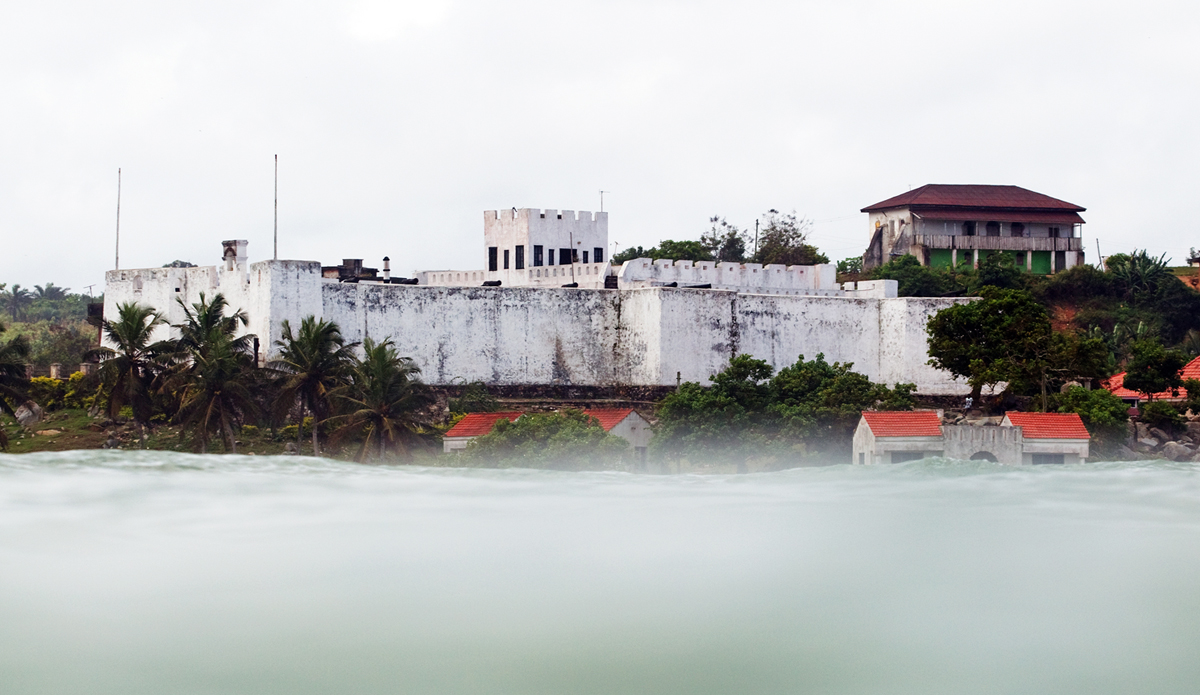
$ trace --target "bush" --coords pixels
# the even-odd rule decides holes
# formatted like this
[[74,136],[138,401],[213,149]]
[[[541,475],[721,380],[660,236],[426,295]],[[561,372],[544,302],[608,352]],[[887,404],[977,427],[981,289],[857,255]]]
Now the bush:
[[513,423],[501,418],[491,432],[472,441],[462,455],[465,460],[489,467],[523,467],[562,470],[605,470],[614,468],[629,447],[626,441],[605,431],[596,419],[578,410],[566,410],[555,413],[524,414]]
[[259,427],[252,425],[247,424],[241,427],[241,434],[245,436],[250,437],[257,436],[259,433]]
[[1163,401],[1152,401],[1142,405],[1139,411],[1139,421],[1151,427],[1156,427],[1172,434],[1182,428],[1185,422],[1179,411],[1173,404]]
[[294,441],[297,437],[297,425],[287,425],[279,430],[278,436],[281,441]]
[[1109,450],[1121,444],[1125,439],[1129,405],[1106,389],[1088,390],[1078,386],[1073,386],[1063,393],[1054,395],[1051,410],[1061,413],[1078,413],[1093,438],[1093,445],[1102,450]]

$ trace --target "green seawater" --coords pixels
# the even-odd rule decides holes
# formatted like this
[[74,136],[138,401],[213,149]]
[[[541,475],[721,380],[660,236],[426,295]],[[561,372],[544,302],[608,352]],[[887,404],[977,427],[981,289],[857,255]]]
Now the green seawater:
[[327,693],[921,693],[1200,693],[1200,466],[1157,462],[1023,468],[936,460],[889,466],[807,468],[767,474],[709,476],[370,467],[316,459],[198,456],[170,452],[84,452],[0,456],[0,693],[108,694]]

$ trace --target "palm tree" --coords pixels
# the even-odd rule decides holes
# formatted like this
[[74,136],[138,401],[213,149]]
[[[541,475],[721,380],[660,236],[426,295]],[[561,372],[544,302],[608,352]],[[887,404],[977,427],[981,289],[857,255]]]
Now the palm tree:
[[245,375],[255,364],[252,335],[235,336],[238,329],[248,324],[247,316],[241,311],[226,315],[228,303],[220,292],[209,301],[201,292],[199,302],[189,307],[181,300],[177,300],[185,312],[185,322],[175,325],[181,334],[175,345],[177,365],[164,383],[163,391],[178,394],[179,408],[176,417],[185,430],[196,430],[201,453],[207,453],[208,438],[214,430],[223,433],[226,451],[236,454],[236,441],[232,428],[242,417],[258,410]]
[[378,344],[369,338],[364,343],[364,359],[355,363],[349,384],[338,390],[338,400],[347,412],[330,419],[339,425],[331,437],[336,441],[354,434],[366,434],[356,456],[356,461],[362,461],[366,452],[374,447],[379,459],[383,459],[388,449],[397,450],[406,457],[411,446],[425,439],[424,429],[432,425],[432,419],[422,412],[436,400],[426,385],[418,380],[419,369],[410,358],[400,357],[389,338]]
[[103,320],[101,326],[107,340],[115,349],[102,346],[89,351],[85,357],[95,356],[103,359],[99,374],[107,387],[109,417],[114,420],[124,406],[129,405],[142,434],[153,412],[153,386],[156,379],[169,365],[175,347],[172,341],[151,341],[154,330],[166,321],[151,308],[130,302],[118,305],[117,321]]
[[[27,391],[29,382],[26,376],[25,364],[30,352],[29,343],[25,336],[19,335],[8,341],[0,344],[0,411],[15,417],[15,409],[28,400]],[[0,449],[7,449],[8,441],[6,432],[0,426]],[[6,329],[0,323],[0,334]]]
[[0,297],[7,306],[10,312],[13,323],[24,317],[24,309],[31,303],[33,296],[29,290],[21,288],[20,284],[14,284],[11,289],[3,293]]
[[35,291],[34,295],[37,299],[58,300],[65,299],[68,288],[57,287],[53,282],[49,282],[44,286],[35,285]]
[[281,413],[285,413],[298,403],[302,409],[297,434],[297,447],[299,448],[304,411],[312,412],[314,419],[312,434],[313,456],[319,455],[318,426],[332,411],[331,392],[346,383],[348,369],[354,360],[353,350],[359,343],[346,343],[337,324],[310,316],[302,319],[299,332],[294,334],[290,324],[286,319],[282,323],[281,339],[274,346],[279,350],[278,357],[269,365],[283,373],[280,398],[276,402]]

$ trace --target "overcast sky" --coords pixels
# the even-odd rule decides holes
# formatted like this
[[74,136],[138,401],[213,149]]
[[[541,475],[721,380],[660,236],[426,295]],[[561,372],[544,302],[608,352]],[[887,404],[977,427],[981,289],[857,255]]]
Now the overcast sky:
[[362,257],[371,266],[388,254],[398,275],[416,269],[483,267],[482,210],[515,207],[596,210],[602,188],[617,248],[699,236],[713,214],[746,228],[766,209],[793,210],[816,221],[811,241],[835,260],[861,253],[869,238],[864,206],[928,182],[1016,184],[1084,206],[1086,248],[1094,261],[1097,238],[1105,254],[1141,246],[1181,261],[1200,236],[1180,214],[1192,208],[1198,186],[1198,6],[1183,2],[855,2],[472,2],[63,2],[6,1],[0,19],[0,283],[100,285],[113,263],[117,168],[122,167],[121,268],[158,266],[178,258],[207,266],[219,262],[221,239],[247,238],[252,262],[271,256],[273,157],[278,152],[280,257],[323,261]]

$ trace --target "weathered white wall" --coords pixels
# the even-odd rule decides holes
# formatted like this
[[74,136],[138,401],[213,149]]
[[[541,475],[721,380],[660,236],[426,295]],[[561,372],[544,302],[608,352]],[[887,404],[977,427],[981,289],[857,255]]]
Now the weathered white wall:
[[295,324],[310,314],[337,322],[348,340],[392,338],[402,354],[413,357],[429,383],[439,384],[480,379],[493,384],[671,385],[678,379],[707,383],[707,378],[725,368],[733,355],[745,353],[766,361],[778,369],[823,352],[828,362],[848,362],[875,381],[916,383],[920,393],[966,394],[966,385],[926,365],[924,324],[935,311],[967,300],[958,299],[795,296],[665,288],[618,290],[500,287],[433,287],[371,283],[345,284],[320,278],[320,264],[308,261],[265,261],[260,263],[200,268],[111,271],[107,277],[105,316],[114,318],[118,302],[135,301],[155,307],[174,324],[184,320],[176,296],[190,304],[199,300],[199,292],[224,294],[234,309],[244,309],[251,319],[246,331],[259,337],[261,358],[272,351],[284,318]]
[[493,273],[479,270],[473,271],[416,271],[414,276],[418,279],[420,285],[453,287],[460,286],[481,286],[485,280],[500,280],[503,287],[557,287],[574,282],[579,284],[579,288],[604,288],[605,278],[611,272],[608,262],[599,263],[579,264],[557,266],[529,267],[522,270],[503,270]]
[[836,267],[828,264],[809,266],[764,265],[752,263],[673,260],[640,258],[625,262],[617,273],[620,289],[629,289],[652,286],[675,282],[681,285],[711,284],[713,289],[745,290],[773,294],[838,294],[841,288],[836,282]]

